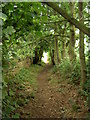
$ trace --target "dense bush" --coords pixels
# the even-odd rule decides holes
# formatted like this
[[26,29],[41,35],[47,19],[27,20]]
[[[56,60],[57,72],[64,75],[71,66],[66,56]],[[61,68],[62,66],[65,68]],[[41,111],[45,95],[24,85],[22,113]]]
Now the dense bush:
[[70,82],[72,82],[74,84],[79,84],[80,82],[80,64],[78,60],[74,61],[71,65],[71,63],[69,59],[66,59],[62,60],[60,64],[58,66],[54,66],[53,69],[53,73],[58,72],[59,72],[61,76],[65,79],[68,79],[69,77]]
[[72,68],[71,77],[71,81],[75,84],[79,84],[80,82],[80,77],[81,79],[80,72],[80,64],[78,60],[74,62]]
[[70,77],[71,69],[71,64],[69,60],[70,59],[66,59],[62,60],[63,61],[59,64],[58,68],[60,72],[60,73],[63,77],[68,78]]
[[[22,68],[17,74],[16,73],[14,77],[12,74],[12,72],[11,74],[9,70],[9,74],[5,73],[3,73],[3,88],[2,92],[3,92],[2,100],[3,100],[2,104],[3,118],[10,118],[8,117],[19,118],[20,116],[20,115],[16,113],[14,113],[15,110],[21,106],[23,106],[23,105],[28,103],[28,99],[31,98],[35,97],[34,96],[35,90],[36,92],[37,86],[36,77],[40,68],[43,68],[37,65],[33,65],[31,66],[29,67],[31,68]],[[31,92],[28,93],[28,91],[26,91],[28,88],[29,85],[30,89],[29,87],[30,90],[31,88]],[[37,72],[34,72],[35,71]]]

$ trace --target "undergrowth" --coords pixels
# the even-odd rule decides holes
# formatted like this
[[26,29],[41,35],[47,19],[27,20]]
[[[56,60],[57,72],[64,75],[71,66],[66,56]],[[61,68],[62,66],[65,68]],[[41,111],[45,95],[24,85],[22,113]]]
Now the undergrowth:
[[2,93],[3,91],[3,96],[2,100],[3,98],[2,108],[3,114],[3,118],[18,118],[21,116],[16,112],[15,112],[17,108],[18,108],[28,103],[28,101],[32,98],[34,98],[35,91],[37,90],[37,84],[36,79],[38,72],[42,67],[38,65],[33,65],[28,68],[22,68],[17,74],[16,73],[14,77],[12,74],[11,72],[10,74],[10,70],[8,75],[5,73],[3,73],[3,88]]
[[[80,64],[79,60],[74,61],[72,65],[70,61],[68,60],[70,59],[65,59],[63,60],[62,60],[60,64],[58,66],[54,66],[52,69],[53,74],[57,73],[55,74],[59,73],[61,79],[60,80],[60,81],[64,80],[69,81],[67,82],[73,85],[80,85],[81,78],[80,71]],[[89,88],[88,90],[89,86],[88,88],[89,83],[90,83],[88,79],[87,80],[87,81],[84,85],[84,89],[83,90],[79,88],[78,91],[78,93],[84,101],[84,106],[89,109],[88,105],[89,101],[88,103],[89,95],[89,90],[88,92]],[[76,105],[74,105],[72,106],[73,110],[77,111],[76,110],[78,111],[79,109],[80,108]]]
[[78,60],[74,62],[73,63],[72,65],[69,59],[65,59],[63,60],[62,60],[60,64],[56,66],[53,67],[52,72],[55,73],[59,73],[63,79],[64,77],[65,80],[69,79],[69,82],[73,84],[75,84],[75,85],[80,83],[81,76],[80,75],[80,64]]

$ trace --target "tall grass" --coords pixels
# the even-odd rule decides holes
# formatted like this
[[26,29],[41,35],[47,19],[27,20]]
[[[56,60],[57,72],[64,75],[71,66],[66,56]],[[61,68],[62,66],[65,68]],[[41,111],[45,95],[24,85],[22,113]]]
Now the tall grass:
[[71,82],[75,84],[79,84],[80,82],[80,77],[81,79],[80,72],[80,64],[79,60],[77,60],[72,63],[71,63],[69,59],[67,58],[68,59],[63,59],[59,65],[55,66],[54,65],[53,72],[54,73],[59,72],[61,76],[65,79],[69,79],[70,81]]

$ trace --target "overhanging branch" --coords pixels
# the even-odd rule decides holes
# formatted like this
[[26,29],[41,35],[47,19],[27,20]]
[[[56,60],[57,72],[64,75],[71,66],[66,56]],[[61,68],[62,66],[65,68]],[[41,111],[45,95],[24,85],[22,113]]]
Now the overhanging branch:
[[55,3],[51,2],[42,2],[44,3],[51,7],[51,8],[57,12],[61,15],[66,19],[67,19],[67,21],[74,25],[75,25],[76,29],[77,28],[87,35],[90,36],[90,29],[88,28],[83,24],[79,21],[78,21],[74,18],[73,18],[65,11],[56,5]]

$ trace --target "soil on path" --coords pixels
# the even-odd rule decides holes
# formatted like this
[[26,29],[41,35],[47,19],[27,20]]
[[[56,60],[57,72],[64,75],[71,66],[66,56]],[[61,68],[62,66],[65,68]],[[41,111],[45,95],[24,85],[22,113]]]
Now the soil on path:
[[[69,84],[62,81],[60,84],[56,83],[54,85],[50,84],[51,75],[53,77],[50,71],[50,69],[53,67],[50,65],[46,65],[46,66],[39,74],[37,78],[38,85],[38,89],[35,95],[35,98],[29,101],[29,103],[23,107],[24,112],[28,114],[27,115],[23,115],[20,117],[25,118],[29,118],[27,117],[36,118],[62,118],[64,117],[69,118],[67,117],[75,118],[73,117],[81,118],[85,117],[85,114],[86,110],[84,106],[83,101],[78,95],[77,90],[77,88],[73,88],[73,86]],[[72,111],[72,106],[75,102],[76,105],[78,103],[80,108],[77,108],[80,110],[77,112]],[[59,77],[58,79],[60,79]],[[29,115],[30,113],[30,117]]]

